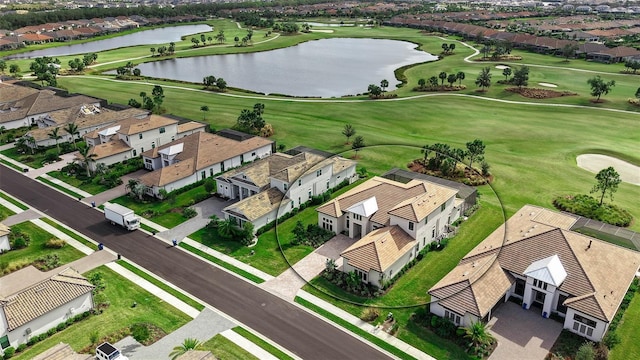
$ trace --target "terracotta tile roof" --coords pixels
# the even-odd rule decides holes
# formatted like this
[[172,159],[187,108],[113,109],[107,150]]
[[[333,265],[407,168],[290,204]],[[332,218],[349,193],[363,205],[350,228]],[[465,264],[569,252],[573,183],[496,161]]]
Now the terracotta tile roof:
[[[501,269],[521,275],[531,263],[557,254],[567,276],[558,289],[572,295],[565,303],[569,307],[607,322],[611,321],[640,265],[640,253],[620,247],[567,230],[575,223],[575,217],[530,205],[526,205],[462,259],[458,266],[430,290],[431,294],[437,297],[446,293],[443,289],[460,282],[460,276],[474,264],[481,263],[492,256]],[[466,298],[459,298],[459,305],[453,297],[447,301],[448,306],[463,308],[468,305]],[[506,287],[496,285],[492,291],[501,291],[506,292]],[[481,283],[487,280],[481,275],[478,279]],[[480,299],[480,295],[474,293],[475,298]]]
[[139,181],[143,184],[150,187],[154,186],[161,187],[172,183],[176,181],[191,175],[195,172],[194,167],[194,158],[190,158],[179,162],[145,174],[140,177]]
[[26,288],[20,289],[6,297],[0,298],[0,309],[4,311],[7,322],[7,329],[11,331],[79,297],[92,291],[94,287],[83,277],[77,272],[71,268],[67,268],[58,274],[36,284]]
[[178,124],[177,129],[177,133],[180,134],[187,131],[190,131],[202,128],[203,130],[206,126],[206,124],[194,121],[189,121],[189,122]]
[[[142,154],[144,157],[155,158],[159,156],[159,151],[178,144],[183,144],[183,151],[176,155],[175,160],[181,162],[191,159],[194,163],[194,167],[192,167],[190,172],[184,172],[181,178],[170,177],[176,180],[189,176],[195,172],[256,149],[272,144],[273,142],[264,138],[256,136],[242,141],[238,141],[217,135],[203,132],[197,132],[164,145],[147,151]],[[152,177],[145,177],[149,182],[143,182],[149,186],[163,186],[171,182],[160,185],[150,180],[168,179],[170,178],[163,176]],[[159,169],[158,171],[164,171],[164,169]]]
[[97,156],[93,158],[96,161],[110,156],[127,152],[131,151],[131,148],[122,140],[119,139],[99,144],[90,148],[89,155],[94,154]]
[[397,225],[377,229],[370,232],[341,253],[341,257],[347,259],[349,264],[364,271],[374,270],[383,273],[416,244],[415,240]]
[[28,33],[21,36],[26,41],[48,41],[53,40],[53,37],[41,34]]
[[287,199],[285,195],[278,188],[274,187],[244,199],[225,208],[223,211],[240,217],[248,221],[254,221],[274,210],[278,209],[279,207],[284,206],[283,201]]
[[426,192],[402,202],[389,211],[389,214],[415,222],[417,222],[423,219],[437,209],[448,200],[456,195],[458,191],[454,189],[435,184],[433,183],[425,182]]
[[[435,198],[444,198],[448,194],[454,195],[456,190],[451,189],[424,181],[412,180],[406,184],[379,177],[374,177],[325,204],[318,207],[316,211],[335,217],[341,217],[344,211],[353,205],[375,196],[378,207],[377,211],[370,220],[382,225],[387,225],[390,213],[404,218],[411,219],[423,214],[433,207],[433,201],[430,203],[426,202],[414,205],[408,200],[419,201],[424,200],[420,197],[425,194],[429,200],[430,191],[435,191]],[[441,202],[435,206],[441,206]]]
[[126,135],[132,135],[174,124],[178,123],[178,121],[173,119],[157,115],[151,115],[144,118],[145,119],[132,118],[118,122],[120,129],[118,133]]

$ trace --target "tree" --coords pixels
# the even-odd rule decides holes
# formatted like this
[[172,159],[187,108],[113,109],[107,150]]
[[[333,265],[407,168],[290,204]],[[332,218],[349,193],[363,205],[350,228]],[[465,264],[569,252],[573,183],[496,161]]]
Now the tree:
[[389,86],[389,82],[385,79],[383,79],[380,84],[381,89],[382,87],[382,92],[385,92],[387,87]]
[[520,66],[514,73],[513,79],[513,83],[520,88],[523,86],[527,86],[528,85],[529,73],[529,68],[526,66]]
[[489,46],[484,46],[481,50],[481,51],[483,55],[483,59],[486,59],[491,51],[491,47]]
[[11,64],[9,67],[9,72],[13,75],[11,76],[16,76],[17,74],[17,73],[21,72],[19,65],[15,64]]
[[598,102],[601,96],[608,94],[615,85],[615,80],[613,80],[606,82],[598,75],[592,78],[587,81],[591,88],[591,95],[597,97],[596,100]]
[[170,42],[169,46],[167,50],[170,55],[171,53],[171,55],[175,53],[175,42]]
[[78,148],[79,154],[81,156],[80,160],[87,172],[87,177],[91,177],[90,167],[90,163],[96,160],[94,159],[98,156],[94,153],[90,153],[90,147],[86,145]]
[[459,81],[459,85],[461,86],[461,81],[465,79],[465,73],[461,71],[459,71],[456,75],[457,80]]
[[342,129],[342,133],[347,139],[346,145],[347,144],[349,144],[350,137],[354,136],[356,133],[356,131],[354,127],[350,124],[345,124],[343,130]]
[[68,123],[64,129],[67,133],[71,135],[71,138],[75,149],[76,148],[77,150],[76,141],[76,135],[80,135],[79,134],[78,126],[73,122],[69,123]]
[[206,121],[206,114],[209,110],[209,107],[206,105],[204,105],[200,107],[200,109],[203,113],[203,121]]
[[475,84],[481,87],[482,91],[485,91],[485,88],[487,88],[491,86],[491,78],[490,67],[486,67],[482,69],[475,82]]
[[55,140],[55,142],[57,149],[58,155],[60,152],[60,150],[58,142],[62,137],[59,133],[59,127],[55,127],[53,130],[48,133],[49,138]]
[[83,71],[85,67],[85,63],[81,60],[78,58],[74,58],[68,62],[68,64],[72,71],[79,72]]
[[172,360],[176,359],[190,350],[196,350],[200,349],[202,345],[198,339],[192,338],[186,338],[181,345],[174,347],[172,352],[168,355]]
[[470,326],[464,329],[464,338],[470,341],[469,342],[468,346],[471,353],[478,355],[483,353],[487,347],[489,347],[495,340],[488,330],[488,325],[480,321],[476,321],[478,322],[473,322]]
[[590,193],[601,193],[600,201],[599,202],[599,206],[602,206],[603,200],[606,194],[609,193],[610,199],[613,200],[613,194],[618,190],[618,186],[621,182],[620,176],[613,167],[609,167],[601,170],[595,177],[597,181]]
[[206,46],[206,36],[205,34],[201,34],[200,36],[200,40],[203,44],[203,46]]
[[368,90],[370,97],[377,97],[381,95],[382,93],[382,89],[378,86],[374,84],[370,84],[368,87]]
[[424,145],[421,149],[421,153],[424,155],[423,160],[423,166],[427,166],[428,157],[431,151],[431,149],[430,145]]
[[503,70],[502,75],[505,76],[505,81],[508,81],[508,77],[511,76],[512,72],[511,68],[509,67],[505,67]]
[[0,72],[3,73],[4,73],[4,72],[7,68],[7,64],[5,60],[1,59],[0,60]]
[[443,54],[447,54],[449,50],[449,45],[445,43],[444,42],[441,46],[441,47],[443,50]]
[[141,70],[138,68],[134,68],[133,71],[133,75],[137,77],[140,77],[141,75]]
[[364,138],[360,135],[359,135],[357,136],[356,136],[353,143],[352,144],[352,150],[356,151],[355,152],[355,157],[353,158],[357,159],[358,157],[358,151],[365,146]]
[[562,56],[564,57],[566,62],[568,62],[570,57],[574,57],[575,56],[575,52],[578,48],[579,47],[575,44],[571,43],[572,44],[567,44],[562,48],[561,53],[562,51]]
[[433,77],[430,77],[428,81],[429,81],[429,85],[434,88],[438,87],[438,78],[435,76],[431,76]]
[[152,90],[152,96],[154,107],[158,111],[156,112],[160,112],[161,106],[163,102],[164,98],[164,94],[163,89],[160,85],[155,85]]
[[221,44],[225,42],[226,40],[225,33],[224,35],[224,30],[221,29],[216,35],[216,41]]
[[88,66],[92,64],[97,60],[98,56],[96,53],[89,53],[84,55],[82,61],[85,66]]
[[265,109],[265,105],[261,103],[256,103],[253,108],[256,113],[260,115],[264,114]]
[[452,73],[453,74],[449,74],[447,78],[447,82],[448,82],[450,87],[454,86],[452,85],[458,80],[457,75]]
[[211,75],[203,78],[203,83],[205,87],[207,89],[215,85],[216,81],[216,80],[215,76]]
[[[418,80],[418,84],[420,88],[424,88],[426,84],[426,80],[423,78],[422,78]],[[640,91],[640,88],[639,89]]]
[[466,153],[469,159],[469,168],[472,168],[472,165],[475,160],[481,160],[485,152],[485,146],[482,140],[476,139],[466,143],[467,153]]
[[439,73],[438,77],[441,81],[441,85],[443,85],[445,80],[447,79],[447,73],[443,71]]
[[226,81],[222,78],[218,78],[216,81],[216,85],[220,91],[224,91],[226,89],[227,85]]
[[56,77],[59,72],[60,60],[56,58],[46,57],[47,56],[36,58],[30,65],[30,69],[34,74],[36,76],[36,80],[41,81],[42,86],[46,81],[48,86],[57,86],[57,82]]
[[151,47],[150,50],[151,54],[152,52],[152,57],[155,56],[156,50],[156,48],[155,47]]
[[448,51],[450,54],[454,52],[453,51],[455,50],[456,45],[453,43],[451,44],[449,44]]
[[234,37],[235,46],[239,46],[240,38],[237,36]]
[[636,90],[635,95],[635,97],[640,99],[640,87]]

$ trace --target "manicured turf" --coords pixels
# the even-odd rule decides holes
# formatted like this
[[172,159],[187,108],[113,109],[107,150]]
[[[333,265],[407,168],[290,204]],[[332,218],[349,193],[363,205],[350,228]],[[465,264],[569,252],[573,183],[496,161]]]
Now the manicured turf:
[[25,205],[11,197],[1,192],[0,193],[0,197],[4,199],[14,205],[23,210],[25,210],[29,209],[29,207]]
[[11,210],[1,205],[0,206],[0,222],[10,216],[14,215],[16,213]]
[[40,176],[36,178],[37,180],[46,184],[63,192],[67,194],[76,199],[80,199],[85,197],[61,185],[55,183],[47,179]]
[[48,218],[44,217],[41,220],[52,226],[74,239],[94,250],[97,250],[97,245],[65,227]]
[[216,359],[223,360],[258,360],[258,358],[226,338],[219,334],[202,344],[201,350],[207,350],[212,352]]
[[21,172],[23,171],[23,168],[11,162],[4,159],[0,159],[0,163],[1,163],[12,168]]
[[616,331],[622,341],[609,353],[609,359],[614,360],[636,359],[640,358],[640,333],[638,330],[640,318],[640,296],[636,294],[625,312],[621,322]]
[[236,327],[231,330],[237,333],[244,337],[268,352],[277,358],[283,360],[294,360],[292,358],[272,345],[257,336],[245,329],[241,327]]
[[[100,338],[136,323],[142,322],[154,324],[169,333],[187,323],[190,319],[187,315],[122,277],[106,267],[102,266],[83,275],[87,276],[95,272],[101,272],[106,286],[104,293],[110,303],[109,307],[101,314],[75,324],[61,332],[56,334],[37,344],[14,358],[17,359],[29,359],[58,343],[62,342],[70,344],[73,349],[78,351],[86,346],[90,345],[90,334],[97,331]],[[131,306],[134,302],[138,303],[136,307]]]
[[131,264],[123,260],[118,260],[117,263],[132,272],[153,284],[182,301],[194,308],[201,311],[204,309],[204,305],[201,304],[179,291],[167,285],[161,281],[143,271]]
[[[40,228],[31,222],[27,221],[22,223],[11,226],[12,233],[21,232],[30,235],[30,244],[24,248],[10,251],[0,255],[0,263],[7,266],[5,272],[14,271],[23,264],[29,264],[37,259],[47,255],[57,255],[59,258],[60,265],[68,263],[81,258],[84,254],[67,244],[63,248],[57,249],[47,248],[45,245],[47,241],[56,237]],[[4,269],[4,268],[0,270],[0,275]]]
[[184,243],[180,243],[179,246],[199,256],[220,266],[245,278],[255,283],[259,284],[265,281],[264,280],[254,275],[236,267],[232,265],[222,261],[210,255],[205,252]]
[[46,174],[52,177],[60,180],[76,188],[80,189],[93,195],[95,195],[109,189],[106,186],[95,184],[92,182],[86,182],[79,180],[74,176],[68,175],[60,171],[52,171]]

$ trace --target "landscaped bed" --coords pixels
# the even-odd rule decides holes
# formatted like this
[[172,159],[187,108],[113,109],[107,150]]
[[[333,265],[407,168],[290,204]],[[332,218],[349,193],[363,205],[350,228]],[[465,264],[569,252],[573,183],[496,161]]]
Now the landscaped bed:
[[578,94],[568,91],[559,91],[547,89],[543,89],[522,87],[514,87],[505,89],[507,91],[519,94],[524,97],[528,98],[539,99],[547,99],[559,97],[570,96],[575,96]]
[[[101,272],[105,285],[104,294],[109,303],[102,313],[89,318],[73,325],[26,350],[15,357],[15,359],[29,359],[58,343],[62,342],[70,344],[73,349],[78,351],[92,344],[92,336],[97,340],[93,345],[97,346],[99,341],[107,336],[114,334],[126,335],[130,333],[130,326],[137,323],[149,323],[159,328],[165,333],[170,333],[188,322],[190,318],[185,314],[117,274],[104,266],[82,275],[88,277],[97,272]],[[135,308],[131,305],[136,302]]]

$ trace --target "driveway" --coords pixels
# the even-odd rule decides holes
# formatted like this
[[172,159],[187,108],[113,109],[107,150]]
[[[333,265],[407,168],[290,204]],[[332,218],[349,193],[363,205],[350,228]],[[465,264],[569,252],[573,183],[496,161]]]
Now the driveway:
[[113,188],[92,196],[82,199],[88,203],[95,202],[97,206],[104,204],[104,203],[121,196],[125,195],[127,192],[126,186],[127,186],[129,179],[137,179],[149,171],[142,169],[135,172],[122,176],[123,183],[117,187]]
[[195,217],[188,220],[171,229],[159,233],[158,235],[163,238],[168,240],[173,239],[181,240],[204,227],[208,224],[212,215],[215,215],[221,219],[224,219],[224,214],[222,213],[222,209],[232,204],[234,201],[224,200],[214,196],[192,206],[198,214]]
[[524,310],[515,303],[508,301],[500,306],[495,313],[492,322],[491,332],[498,341],[498,346],[489,359],[492,360],[510,360],[514,359],[525,360],[541,360],[545,358],[561,332],[562,328],[562,324],[554,320],[543,318],[539,310],[535,308],[528,310]]

